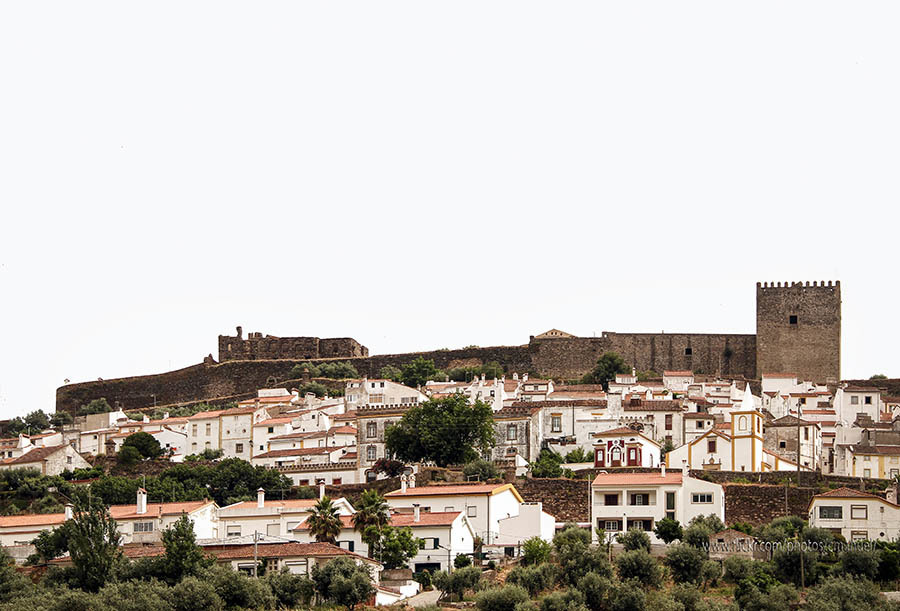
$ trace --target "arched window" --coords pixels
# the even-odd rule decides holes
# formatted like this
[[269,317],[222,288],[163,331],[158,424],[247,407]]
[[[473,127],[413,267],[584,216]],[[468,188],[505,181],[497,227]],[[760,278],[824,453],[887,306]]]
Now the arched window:
[[747,417],[745,416],[740,416],[738,423],[739,423],[739,430],[743,431],[747,429]]

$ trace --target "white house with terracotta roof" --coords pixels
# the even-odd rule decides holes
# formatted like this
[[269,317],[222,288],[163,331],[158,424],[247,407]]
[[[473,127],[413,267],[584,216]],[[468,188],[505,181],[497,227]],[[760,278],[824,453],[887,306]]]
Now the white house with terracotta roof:
[[[409,568],[417,572],[425,570],[452,570],[452,563],[457,554],[472,554],[474,550],[474,530],[463,511],[441,512],[432,512],[422,511],[420,507],[400,512],[392,512],[390,518],[390,527],[410,527],[414,536],[422,540],[420,552],[410,560]],[[368,545],[361,540],[359,532],[354,529],[351,515],[341,515],[342,529],[337,541],[340,547],[368,556]],[[310,533],[308,524],[305,520],[293,530],[294,534],[298,541],[305,542],[315,541]]]
[[693,371],[687,370],[668,370],[663,372],[663,384],[665,388],[674,392],[682,393],[687,392],[689,386],[694,383],[694,375]]
[[[161,531],[169,527],[185,513],[192,521],[195,534],[199,538],[218,538],[218,506],[211,500],[168,503],[148,503],[146,491],[141,488],[137,491],[136,503],[129,505],[113,505],[109,507],[110,516],[116,520],[118,530],[122,537],[122,543],[152,543],[161,541]],[[0,517],[0,543],[4,546],[29,544],[41,531],[55,529],[72,517],[72,506],[67,504],[65,513],[41,514],[30,514]]]
[[356,445],[358,432],[355,427],[347,425],[333,426],[329,430],[308,432],[293,431],[289,433],[270,437],[268,444],[268,450],[274,450],[304,448],[344,447]]
[[853,386],[844,384],[836,390],[833,403],[838,420],[847,424],[855,422],[860,414],[864,414],[876,422],[881,421],[881,414],[884,410],[881,398],[883,392],[880,388]]
[[625,426],[593,434],[593,453],[595,468],[630,467],[658,467],[660,460],[660,444],[632,428]]
[[428,397],[421,391],[387,379],[373,379],[364,378],[348,381],[345,388],[344,401],[347,409],[356,409],[363,406],[402,406],[409,407],[427,401]]
[[[523,499],[512,484],[471,483],[421,486],[408,486],[405,478],[401,478],[401,489],[385,494],[385,499],[393,511],[413,511],[417,506],[421,512],[464,512],[476,535],[486,544],[494,544],[501,534],[502,520],[519,515]],[[528,533],[517,533],[526,538],[541,535],[540,531]]]
[[[282,500],[275,498],[266,499],[266,492],[261,489],[257,491],[257,500],[241,502],[219,508],[219,537],[229,539],[251,536],[255,533],[272,537],[291,537],[293,531],[309,514],[319,499],[294,499]],[[341,515],[349,516],[355,511],[346,499],[341,498],[332,500]]]
[[268,443],[271,438],[292,433],[293,429],[292,422],[296,416],[288,414],[266,419],[259,422],[253,425],[252,442],[253,451],[254,455],[265,452],[269,449]]
[[69,444],[60,444],[62,445],[37,447],[15,458],[8,458],[0,462],[0,470],[5,470],[22,468],[35,469],[39,471],[44,475],[58,475],[67,470],[72,471],[79,468],[88,468],[92,466]]
[[685,525],[694,517],[714,514],[724,521],[724,491],[721,485],[690,477],[686,470],[668,470],[663,466],[660,471],[648,473],[601,473],[592,482],[590,490],[591,519],[594,541],[598,542],[596,528],[601,529],[612,535],[635,528],[646,531],[653,543],[662,543],[652,531],[659,520],[669,516]]
[[208,449],[222,449],[225,457],[235,457],[249,460],[253,454],[253,425],[269,418],[266,408],[254,406],[241,407],[224,410],[214,410],[196,413],[188,418],[187,431],[187,454],[196,454]]
[[279,467],[287,467],[295,465],[329,464],[338,462],[348,451],[348,447],[319,447],[271,450],[254,456],[250,461],[254,466]]
[[849,488],[840,488],[813,496],[808,507],[809,526],[823,528],[841,535],[848,541],[871,540],[896,540],[900,535],[900,507],[896,503],[875,495]]

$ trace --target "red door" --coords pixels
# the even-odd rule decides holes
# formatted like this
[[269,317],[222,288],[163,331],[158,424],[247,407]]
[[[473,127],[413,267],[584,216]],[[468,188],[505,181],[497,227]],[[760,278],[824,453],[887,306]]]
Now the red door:
[[595,467],[605,467],[605,463],[604,456],[605,453],[603,448],[596,448],[595,451]]

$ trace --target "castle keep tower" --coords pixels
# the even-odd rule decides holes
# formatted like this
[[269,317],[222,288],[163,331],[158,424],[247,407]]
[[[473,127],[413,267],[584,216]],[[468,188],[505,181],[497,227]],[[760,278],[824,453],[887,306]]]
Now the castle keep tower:
[[801,379],[818,382],[836,382],[840,380],[841,309],[840,282],[757,283],[756,303],[757,307],[757,376],[767,373],[796,373]]

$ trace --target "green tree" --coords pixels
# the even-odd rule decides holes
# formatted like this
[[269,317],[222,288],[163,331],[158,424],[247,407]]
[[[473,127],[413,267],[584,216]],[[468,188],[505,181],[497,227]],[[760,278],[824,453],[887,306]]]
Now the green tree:
[[199,578],[193,577],[187,577],[172,588],[172,595],[175,611],[223,611],[224,603],[212,584]]
[[650,556],[646,549],[636,549],[619,554],[616,558],[616,565],[620,579],[624,581],[635,580],[647,587],[659,587],[662,582],[662,573],[661,568],[655,559]]
[[35,547],[36,556],[35,561],[42,563],[46,563],[60,556],[68,551],[70,533],[72,526],[72,521],[68,520],[56,528],[40,532],[32,542]]
[[535,536],[524,541],[522,545],[522,564],[526,566],[531,565],[537,565],[546,562],[550,559],[552,548],[550,544],[539,537]]
[[328,389],[322,384],[318,382],[310,382],[302,384],[298,390],[301,397],[308,393],[312,393],[316,395],[316,397],[321,398],[328,395]]
[[112,412],[113,408],[104,397],[90,401],[87,405],[82,406],[78,411],[78,415],[80,416]]
[[359,532],[363,542],[367,544],[369,558],[373,557],[374,549],[381,537],[381,531],[390,524],[390,514],[388,505],[385,500],[376,489],[368,489],[361,495],[356,512],[351,519],[354,529]]
[[80,493],[75,499],[74,512],[68,540],[68,546],[73,568],[74,575],[82,589],[89,591],[97,591],[110,577],[113,566],[121,558],[120,539],[115,520],[111,517],[106,506],[98,499]]
[[701,572],[703,563],[706,559],[705,553],[695,547],[683,543],[669,546],[665,556],[665,563],[668,567],[673,579],[676,583],[699,582],[701,577]]
[[468,567],[472,565],[472,558],[468,555],[461,553],[456,555],[453,563],[455,569],[459,569]]
[[518,586],[512,585],[507,585],[501,588],[491,588],[480,592],[476,597],[475,603],[478,611],[515,611],[517,605],[525,602],[529,600],[529,596],[526,590]]
[[51,416],[50,421],[50,425],[54,427],[61,427],[65,425],[70,424],[74,421],[73,417],[70,413],[62,411],[57,411]]
[[856,578],[848,576],[833,576],[826,579],[819,585],[810,590],[804,608],[810,611],[829,611],[833,610],[848,611],[867,611],[873,609],[885,609],[889,608],[876,585],[869,580]]
[[14,562],[12,558],[4,548],[0,548],[0,602],[8,602],[16,599],[30,587],[30,583],[24,575],[16,571]]
[[683,534],[682,528],[679,522],[675,519],[666,517],[658,521],[654,529],[656,536],[667,544],[682,538]]
[[145,432],[137,432],[128,436],[123,443],[123,447],[133,447],[139,451],[142,457],[151,459],[160,457],[163,451],[158,441],[151,435]]
[[464,463],[474,460],[484,451],[492,447],[494,442],[493,409],[478,399],[471,406],[466,396],[458,393],[449,397],[430,400],[407,410],[396,425],[388,427],[385,436],[386,448],[391,455],[406,462],[433,461],[439,466]]
[[379,377],[385,379],[393,381],[398,382],[402,379],[402,372],[399,368],[392,365],[386,365],[381,368],[379,372]]
[[24,421],[27,428],[34,434],[38,433],[50,427],[50,418],[41,410],[37,410],[29,413],[25,416]]
[[493,462],[483,459],[479,459],[466,463],[463,467],[463,474],[469,482],[476,479],[479,481],[486,481],[500,477],[500,473]]
[[381,529],[380,536],[375,546],[375,557],[388,569],[404,568],[408,563],[420,550],[420,539],[414,536],[410,527],[397,528],[388,526]]
[[587,451],[580,447],[567,453],[565,457],[565,462],[570,464],[575,463],[580,463],[593,462],[591,455]]
[[427,360],[420,356],[402,367],[401,382],[405,385],[414,388],[419,386],[423,386],[429,381],[436,381],[441,373],[436,367],[433,360],[429,359]]
[[466,591],[475,589],[479,582],[482,572],[478,567],[466,567],[449,573],[442,571],[437,571],[434,575],[433,582],[435,587],[446,595],[456,596],[459,600],[463,597]]
[[139,450],[133,446],[123,446],[117,455],[117,459],[120,464],[127,466],[131,466],[136,464],[142,460],[142,456]]
[[550,449],[545,448],[540,451],[537,459],[530,464],[531,476],[538,478],[556,478],[561,477],[571,472],[561,466],[564,460],[562,456]]
[[885,380],[889,378],[885,374],[881,374],[874,374],[868,379],[871,380]]
[[291,609],[309,608],[315,593],[315,584],[308,576],[292,574],[286,566],[279,572],[273,572],[266,575],[265,579],[277,601],[278,608],[286,610]]
[[162,537],[165,553],[162,559],[162,568],[167,580],[171,584],[177,583],[187,576],[197,576],[203,569],[208,568],[214,564],[214,559],[206,555],[201,547],[197,543],[192,521],[184,514],[183,514],[176,522],[162,532]]
[[317,542],[325,542],[335,544],[342,528],[342,524],[337,507],[333,503],[330,498],[326,496],[321,499],[313,508],[307,522],[309,525],[310,534],[314,537]]
[[621,356],[613,352],[606,352],[600,356],[592,371],[584,376],[583,381],[586,383],[599,384],[603,385],[604,390],[608,390],[609,382],[615,379],[616,374],[630,373],[631,368],[627,366]]
[[617,542],[621,544],[625,551],[633,551],[642,549],[649,552],[651,548],[651,542],[649,536],[646,532],[638,528],[630,528],[627,532],[618,534],[616,538]]
[[375,591],[368,569],[362,565],[358,565],[351,559],[342,557],[314,567],[312,573],[312,579],[315,584],[316,590],[326,601],[345,606],[352,611],[357,605],[363,602],[373,595]]

